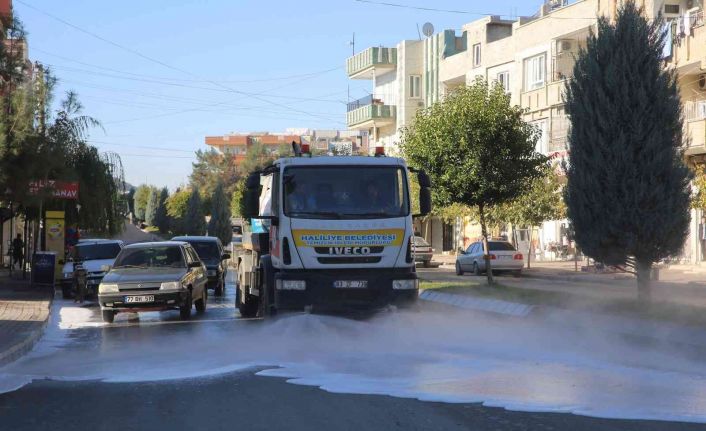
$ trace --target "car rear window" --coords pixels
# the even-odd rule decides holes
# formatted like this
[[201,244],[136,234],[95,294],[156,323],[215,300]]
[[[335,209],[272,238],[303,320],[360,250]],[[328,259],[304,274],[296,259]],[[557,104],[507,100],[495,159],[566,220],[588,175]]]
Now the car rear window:
[[196,251],[198,255],[201,259],[217,259],[220,257],[218,245],[215,241],[188,241]]
[[415,236],[414,238],[413,236],[413,244],[416,246],[429,246],[429,245],[425,240],[424,238]]
[[492,251],[515,251],[515,249],[513,245],[507,242],[489,242],[489,250]]
[[85,244],[77,244],[72,251],[72,259],[79,261],[113,259],[120,253],[121,248],[118,242],[114,243]]

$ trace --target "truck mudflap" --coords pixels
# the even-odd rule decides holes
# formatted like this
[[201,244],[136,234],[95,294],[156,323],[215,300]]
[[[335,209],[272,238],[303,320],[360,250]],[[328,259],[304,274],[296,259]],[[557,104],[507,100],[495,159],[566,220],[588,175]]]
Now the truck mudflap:
[[379,269],[370,268],[357,270],[297,270],[279,271],[275,273],[274,300],[276,309],[289,310],[298,310],[310,306],[316,309],[353,309],[380,308],[390,305],[404,306],[413,304],[418,298],[418,277],[413,268],[391,269]]

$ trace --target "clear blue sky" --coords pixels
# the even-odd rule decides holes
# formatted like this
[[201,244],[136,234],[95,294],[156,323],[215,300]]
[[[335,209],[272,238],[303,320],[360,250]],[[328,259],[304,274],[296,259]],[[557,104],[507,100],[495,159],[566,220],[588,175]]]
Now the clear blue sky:
[[[417,39],[417,23],[432,22],[437,30],[458,29],[465,23],[480,18],[476,15],[404,9],[346,0],[291,1],[195,0],[128,0],[121,1],[69,0],[14,0],[14,9],[29,33],[29,57],[51,66],[60,80],[58,95],[75,89],[85,107],[85,112],[102,121],[106,131],[93,130],[90,141],[102,151],[114,151],[121,154],[128,182],[136,185],[144,182],[173,188],[188,181],[194,150],[206,148],[203,143],[205,135],[219,135],[234,131],[281,131],[288,127],[345,128],[345,107],[349,86],[352,100],[366,95],[371,88],[370,81],[348,81],[343,65],[351,52],[350,39],[355,31],[356,51],[376,45],[391,46],[403,39]],[[541,0],[452,1],[395,0],[399,4],[505,15],[535,13]],[[102,41],[46,15],[46,13],[167,65],[165,66]]]

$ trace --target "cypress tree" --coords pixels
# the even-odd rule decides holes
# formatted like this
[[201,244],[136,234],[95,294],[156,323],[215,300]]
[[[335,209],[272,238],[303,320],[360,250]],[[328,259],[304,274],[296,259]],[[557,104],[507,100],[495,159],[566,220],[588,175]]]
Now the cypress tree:
[[223,184],[219,182],[216,187],[211,202],[212,207],[211,212],[211,218],[208,225],[208,232],[210,236],[218,237],[225,246],[230,243],[232,239],[231,212],[228,198],[226,196],[224,189]]
[[158,200],[157,208],[155,213],[154,222],[155,226],[159,228],[160,233],[167,233],[169,229],[169,217],[167,211],[166,202],[169,197],[168,189],[165,186],[161,191]]
[[200,195],[197,188],[193,188],[187,202],[186,212],[184,216],[184,224],[183,229],[187,235],[204,235],[206,228],[205,218],[203,213]]
[[159,198],[157,190],[152,186],[149,191],[149,195],[147,201],[147,205],[145,211],[145,223],[150,226],[155,226],[155,220],[157,209],[159,202]]
[[665,40],[661,19],[649,23],[633,2],[629,0],[619,11],[616,22],[612,25],[605,16],[599,19],[597,31],[589,36],[586,48],[579,53],[572,77],[566,88],[566,109],[571,118],[570,151],[565,194],[568,216],[574,226],[576,242],[585,254],[608,265],[623,265],[636,274],[639,299],[649,300],[652,263],[681,251],[688,230],[689,218],[690,173],[682,158],[682,125],[681,106],[675,73],[665,69],[662,56]]

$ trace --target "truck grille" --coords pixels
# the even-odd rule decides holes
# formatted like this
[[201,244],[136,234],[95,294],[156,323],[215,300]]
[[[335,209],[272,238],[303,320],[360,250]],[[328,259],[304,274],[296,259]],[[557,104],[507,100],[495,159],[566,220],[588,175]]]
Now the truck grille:
[[319,263],[324,264],[358,264],[379,263],[383,257],[379,256],[347,256],[345,257],[318,257],[317,259]]

